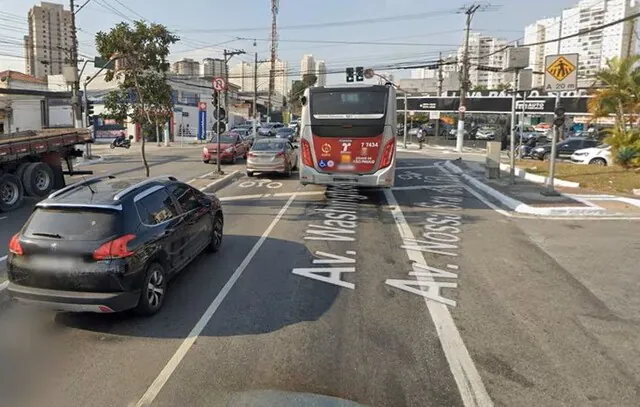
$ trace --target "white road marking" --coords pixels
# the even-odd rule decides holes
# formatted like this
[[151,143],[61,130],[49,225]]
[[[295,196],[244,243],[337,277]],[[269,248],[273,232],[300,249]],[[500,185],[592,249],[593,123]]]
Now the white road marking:
[[293,195],[288,200],[238,267],[218,294],[166,365],[136,405],[137,407],[148,406],[154,401],[157,396],[188,352],[219,307],[262,245],[297,196]]
[[0,284],[0,292],[1,292],[6,289],[9,283],[9,281],[7,280],[1,283]]
[[1,257],[0,258],[0,263],[4,262],[7,258],[8,256],[6,255]]
[[210,172],[200,175],[195,178],[193,178],[188,181],[186,181],[187,184],[191,184],[191,183],[196,181],[199,179],[203,179],[214,174],[216,172],[214,171],[210,171]]
[[222,202],[242,200],[260,199],[269,198],[285,197],[289,197],[293,195],[300,196],[324,195],[324,191],[306,191],[302,192],[289,192],[285,193],[265,194],[239,195],[238,196],[222,197],[218,198]]
[[433,165],[426,165],[424,166],[414,166],[400,167],[396,167],[396,170],[404,170],[421,169],[431,169],[436,167]]
[[233,176],[234,175],[240,171],[236,170],[232,172],[221,178],[216,180],[202,188],[201,191],[203,191],[213,186],[218,183],[223,181],[228,178]]
[[3,220],[8,218],[6,216],[2,216],[1,218],[0,216],[0,220]]
[[[434,324],[450,369],[455,380],[465,407],[493,406],[493,402],[489,396],[480,376],[455,324],[448,306],[442,303],[424,298],[426,305]],[[395,221],[402,240],[415,240],[415,236],[411,230],[397,201],[391,190],[385,189],[384,193]],[[406,250],[408,258],[414,263],[428,265],[421,251]],[[431,277],[415,276],[417,281],[436,281]]]

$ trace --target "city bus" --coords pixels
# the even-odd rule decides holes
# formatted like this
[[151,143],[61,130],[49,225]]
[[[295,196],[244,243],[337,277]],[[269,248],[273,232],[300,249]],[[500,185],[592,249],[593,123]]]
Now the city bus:
[[394,185],[396,156],[396,92],[392,85],[355,85],[316,87],[307,88],[301,100],[302,112],[300,123],[300,181],[302,185],[313,184],[325,185],[340,184],[350,184],[364,187],[389,188]]

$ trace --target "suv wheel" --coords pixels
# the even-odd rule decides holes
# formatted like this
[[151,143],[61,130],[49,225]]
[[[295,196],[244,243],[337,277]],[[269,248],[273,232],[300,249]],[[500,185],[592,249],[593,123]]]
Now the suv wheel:
[[166,274],[164,269],[159,263],[152,263],[148,268],[141,292],[139,302],[135,310],[138,315],[149,316],[158,312],[163,307],[166,291]]
[[607,164],[606,160],[602,158],[593,158],[588,164],[601,166],[606,166]]
[[209,252],[213,253],[218,252],[222,243],[223,235],[223,221],[220,215],[216,215],[213,222],[212,232],[211,236],[211,240],[207,248]]

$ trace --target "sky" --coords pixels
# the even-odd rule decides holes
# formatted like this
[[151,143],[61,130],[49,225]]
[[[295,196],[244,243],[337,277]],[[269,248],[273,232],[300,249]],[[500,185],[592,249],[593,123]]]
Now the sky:
[[[344,80],[344,69],[349,66],[364,66],[393,73],[396,78],[409,77],[409,71],[384,69],[400,63],[404,65],[425,63],[436,59],[439,52],[445,54],[454,53],[462,42],[465,16],[460,10],[465,6],[469,6],[473,1],[452,0],[440,2],[421,0],[280,0],[278,18],[279,34],[278,57],[288,62],[291,80],[299,78],[301,58],[305,54],[311,54],[317,59],[325,59],[329,73],[328,83],[338,83]],[[229,66],[244,61],[252,62],[254,52],[258,52],[260,59],[269,59],[271,12],[270,0],[90,0],[86,6],[77,13],[77,21],[80,55],[90,57],[95,55],[94,37],[96,32],[108,30],[120,21],[142,19],[163,24],[176,33],[182,40],[172,48],[170,59],[221,57],[224,48],[245,51],[245,55],[235,56]],[[499,0],[475,3],[492,5],[474,15],[471,31],[513,40],[522,40],[525,26],[541,18],[559,16],[562,9],[576,5],[578,0]],[[0,69],[24,70],[24,59],[21,41],[27,30],[26,21],[27,11],[36,3],[29,0],[0,0]],[[69,2],[51,0],[52,3],[63,3],[68,10]],[[380,45],[375,42],[392,42],[396,45]],[[79,5],[87,0],[76,0]]]

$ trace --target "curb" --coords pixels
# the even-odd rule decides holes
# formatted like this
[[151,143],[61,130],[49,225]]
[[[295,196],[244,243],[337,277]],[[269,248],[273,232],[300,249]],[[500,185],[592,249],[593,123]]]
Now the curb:
[[450,161],[446,161],[444,165],[447,169],[460,176],[475,187],[490,196],[496,199],[511,210],[518,213],[539,216],[585,216],[598,217],[611,216],[606,214],[606,210],[602,208],[586,207],[581,208],[569,207],[537,207],[531,206],[508,196],[500,192],[471,176],[470,176]]
[[83,161],[78,163],[74,164],[75,167],[79,167],[92,165],[104,162],[105,158],[104,156],[100,156],[100,157],[94,160]]
[[[515,167],[515,175],[519,177],[536,183],[545,184],[549,181],[549,177],[539,175],[530,173],[520,168]],[[573,182],[560,179],[554,177],[554,184],[558,186],[570,188],[577,188],[581,185],[577,182]],[[510,171],[510,165],[502,163],[501,162],[500,167],[501,170],[506,172]]]
[[237,180],[243,177],[244,175],[239,169],[228,174],[221,178],[214,181],[201,189],[202,192],[207,193],[214,193],[228,186]]

